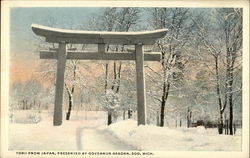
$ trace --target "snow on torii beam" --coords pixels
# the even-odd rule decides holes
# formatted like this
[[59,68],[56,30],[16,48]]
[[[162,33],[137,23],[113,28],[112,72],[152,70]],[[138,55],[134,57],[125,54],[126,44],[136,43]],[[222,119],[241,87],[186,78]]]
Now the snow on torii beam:
[[67,43],[82,44],[103,44],[101,43],[110,44],[114,44],[133,45],[140,44],[144,45],[148,45],[155,44],[156,40],[165,36],[167,30],[165,29],[157,30],[153,31],[135,32],[115,32],[93,31],[88,31],[70,30],[54,28],[34,24],[31,25],[33,31],[36,35],[45,37],[46,38],[46,42],[57,43],[61,42],[63,41]]
[[[48,27],[35,24],[31,25],[33,31],[36,35],[45,37],[46,42],[55,43],[59,43],[59,48],[55,51],[40,51],[40,59],[58,59],[57,67],[56,88],[54,111],[53,124],[56,126],[61,125],[62,121],[62,103],[63,99],[64,77],[66,59],[94,60],[136,60],[136,74],[137,96],[137,109],[138,125],[142,124],[146,124],[146,96],[145,91],[144,68],[144,59],[147,61],[159,61],[161,57],[161,53],[145,54],[143,52],[142,45],[149,45],[154,44],[156,40],[165,36],[167,30],[165,29],[157,30],[153,31],[137,32],[115,32],[93,31],[86,31],[68,30]],[[98,44],[98,52],[72,52],[66,50],[66,43],[79,44]],[[135,53],[105,53],[105,44],[135,45]]]

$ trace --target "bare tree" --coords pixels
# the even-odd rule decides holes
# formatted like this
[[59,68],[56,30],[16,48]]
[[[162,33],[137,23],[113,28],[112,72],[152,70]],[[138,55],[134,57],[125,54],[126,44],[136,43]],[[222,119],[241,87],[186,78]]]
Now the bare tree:
[[189,9],[183,8],[155,8],[150,10],[153,21],[152,22],[153,28],[157,29],[162,28],[167,28],[168,31],[165,37],[157,43],[158,48],[162,54],[162,59],[161,63],[162,67],[160,77],[161,75],[161,89],[162,93],[160,98],[156,98],[161,102],[160,111],[160,126],[164,126],[165,108],[171,87],[174,88],[180,84],[183,77],[183,73],[184,66],[187,61],[184,57],[185,48],[187,45],[192,28],[192,24],[189,19],[190,13]]
[[[93,18],[93,16],[90,21],[90,26],[96,25],[100,25],[93,27],[98,30],[111,31],[119,31],[126,32],[130,30],[132,26],[136,24],[139,18],[139,9],[137,8],[105,8],[101,14],[102,15],[97,18]],[[107,92],[109,88],[115,93],[119,93],[121,84],[122,61],[113,61],[113,64],[111,68],[114,71],[110,72],[109,73],[110,68],[109,64],[111,63],[107,62],[103,65],[103,68],[105,72],[104,85],[105,95],[109,96],[111,94],[107,94]],[[124,47],[125,46],[116,45],[110,46],[112,45],[107,45],[106,47],[106,51],[117,52],[122,52],[126,51]],[[115,110],[108,110],[108,124],[112,124],[112,114]],[[112,73],[111,77],[108,75]]]
[[[222,9],[218,10],[219,14],[220,27],[222,28],[224,35],[224,39],[226,51],[226,94],[228,95],[229,109],[229,125],[230,135],[233,135],[233,96],[235,89],[234,91],[233,85],[235,77],[235,72],[237,72],[238,67],[237,62],[237,58],[241,56],[242,52],[242,9],[237,9],[231,8],[233,9]],[[240,65],[241,67],[241,62]]]
[[34,109],[41,109],[41,97],[45,95],[45,90],[43,86],[38,80],[34,79],[30,79],[24,82],[15,82],[11,87],[11,108],[16,109],[21,109],[25,110]]
[[[209,17],[213,19],[213,23],[207,21],[203,19],[196,23],[198,30],[199,40],[201,44],[198,50],[198,55],[202,61],[207,58],[200,54],[206,52],[213,58],[214,64],[210,66],[209,61],[203,62],[210,71],[212,66],[214,70],[210,73],[215,76],[216,87],[215,87],[218,100],[219,110],[220,115],[219,124],[219,134],[223,134],[223,115],[228,103],[230,112],[229,117],[229,124],[230,134],[233,134],[233,94],[241,91],[241,88],[235,89],[233,84],[236,78],[241,70],[241,64],[242,34],[242,10],[238,9],[231,9],[229,8],[225,9],[221,9],[213,10],[213,15]],[[222,96],[224,92],[224,100]]]

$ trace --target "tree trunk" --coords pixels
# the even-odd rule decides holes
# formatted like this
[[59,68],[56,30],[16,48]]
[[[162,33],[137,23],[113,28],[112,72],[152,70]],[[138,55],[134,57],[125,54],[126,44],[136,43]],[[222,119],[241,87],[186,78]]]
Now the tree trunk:
[[223,134],[223,115],[221,111],[220,112],[220,118],[218,126],[218,132],[219,134]]
[[226,126],[226,133],[224,134],[228,135],[228,120],[226,120],[225,124],[226,124],[225,128]]
[[128,119],[130,119],[132,115],[131,113],[131,109],[129,109],[128,112]]
[[226,136],[227,132],[227,120],[225,120],[224,127],[224,133]]
[[121,76],[121,68],[122,64],[120,60],[120,64],[118,70],[118,77],[117,86],[118,84],[116,91],[116,93],[118,93],[120,88]]
[[105,65],[105,83],[104,87],[105,91],[105,95],[107,93],[108,83],[108,68],[109,64],[107,62]]
[[233,135],[233,87],[232,89],[233,83],[233,72],[232,67],[230,67],[229,80],[229,114],[230,112],[229,117],[229,125],[230,135]]
[[157,122],[157,126],[161,125],[160,124],[159,111],[157,111],[157,118],[156,116]]
[[[104,86],[105,94],[107,94],[108,84],[108,69],[109,65],[107,62],[105,65],[105,85]],[[108,124],[109,126],[112,122],[112,115],[110,111],[108,111]],[[108,46],[107,51],[109,48]]]
[[28,102],[29,101],[25,100],[25,110],[28,110]]
[[187,128],[189,128],[191,124],[192,112],[188,107],[187,116]]
[[161,102],[160,118],[160,127],[163,127],[164,125],[165,110],[166,101],[168,96],[170,85],[170,83],[168,83],[164,82],[163,87],[163,94]]
[[231,97],[229,96],[229,100],[230,112],[229,121],[229,125],[230,135],[233,135],[233,105],[232,100],[230,100]]
[[108,111],[108,124],[109,126],[112,122],[112,112],[110,111]]
[[69,120],[70,118],[71,111],[73,103],[73,99],[72,95],[69,95],[69,106],[68,111],[66,115],[66,120]]
[[[218,132],[219,134],[223,134],[223,113],[226,105],[223,106],[222,103],[221,92],[220,85],[219,70],[218,56],[214,56],[215,58],[215,63],[216,79],[216,89],[218,97],[219,110],[220,116],[218,128]],[[227,94],[225,97],[225,105],[227,102],[226,103],[227,98]]]
[[127,119],[125,117],[125,115],[126,111],[124,109],[123,112],[123,120]]
[[[76,78],[77,66],[77,61],[72,61],[73,67],[73,84],[71,89],[70,90],[66,83],[65,82],[65,86],[67,90],[69,99],[69,103],[68,112],[66,114],[66,120],[69,120],[70,118],[71,111],[73,104],[73,99],[75,87]],[[69,46],[72,47],[72,46],[73,45]]]
[[114,91],[115,86],[117,79],[116,64],[116,62],[114,59],[113,71],[115,71],[113,73],[114,77],[113,75],[114,79],[113,77],[113,83],[111,89]]
[[[83,108],[83,94],[81,94],[80,105],[82,111]],[[85,108],[84,110],[86,110]]]
[[162,96],[161,108],[160,115],[160,126],[163,127],[164,125],[164,118],[165,114],[164,113],[165,109],[165,105],[166,101],[165,103],[165,98],[166,97]]
[[23,105],[22,109],[25,110],[25,100],[23,100]]
[[236,126],[235,121],[233,125],[234,127],[234,134],[236,134]]

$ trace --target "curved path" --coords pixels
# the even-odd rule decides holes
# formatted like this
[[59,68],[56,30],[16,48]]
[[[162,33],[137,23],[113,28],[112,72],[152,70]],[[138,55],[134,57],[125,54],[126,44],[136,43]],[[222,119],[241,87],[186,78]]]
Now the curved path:
[[120,141],[120,140],[109,133],[107,132],[102,132],[94,128],[78,128],[76,131],[76,137],[77,149],[80,150],[136,150],[135,148]]
[[[89,114],[87,119],[83,113],[79,114],[82,118],[73,118],[69,121],[65,121],[61,126],[53,126],[51,116],[44,116],[41,122],[34,124],[14,123],[10,123],[9,128],[9,150],[39,150],[43,151],[47,150],[52,151],[58,151],[89,150],[137,150],[130,146],[125,144],[113,135],[110,133],[100,130],[100,126],[107,124],[105,118],[106,114],[99,114],[94,112]],[[19,111],[23,115],[29,115],[23,111]],[[73,116],[77,115],[75,113]]]

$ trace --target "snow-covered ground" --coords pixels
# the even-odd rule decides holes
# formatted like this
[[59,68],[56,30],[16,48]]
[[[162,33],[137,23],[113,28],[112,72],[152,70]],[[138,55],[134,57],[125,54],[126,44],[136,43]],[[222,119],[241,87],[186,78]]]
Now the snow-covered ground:
[[[106,116],[106,112],[87,112],[89,113],[81,112],[72,112],[72,119],[68,121],[64,120],[62,126],[52,126],[52,117],[51,113],[43,112],[34,114],[34,112],[28,111],[18,111],[13,113],[13,123],[10,123],[9,132],[9,150],[136,150],[133,147],[120,141],[120,140],[114,137],[107,132],[103,131],[97,130],[97,127],[104,125],[107,121],[103,118]],[[38,121],[35,121],[40,119],[40,122],[36,123]]]
[[206,129],[202,126],[198,126],[197,128],[179,128],[171,129],[166,127],[162,128],[163,127],[149,126],[151,125],[143,126],[137,126],[137,122],[133,120],[126,120],[113,124],[108,127],[104,126],[98,129],[108,131],[113,135],[117,137],[123,141],[132,145],[139,150],[170,150],[174,151],[178,150],[183,151],[241,151],[241,130],[238,130],[237,134],[233,136],[227,135],[218,135],[217,129]]
[[32,111],[15,111],[12,116],[12,121],[9,127],[9,149],[12,150],[154,150],[166,150],[173,151],[177,150],[186,151],[241,151],[241,130],[238,128],[236,135],[232,136],[228,135],[217,135],[217,129],[204,129],[203,127],[193,128],[176,128],[158,127],[150,125],[138,127],[136,120],[130,120],[120,121],[109,126],[105,125],[107,121],[106,116],[107,116],[106,112],[79,112],[73,111],[71,120],[67,121],[64,120],[62,126],[52,126],[52,114],[47,111],[36,112]]

